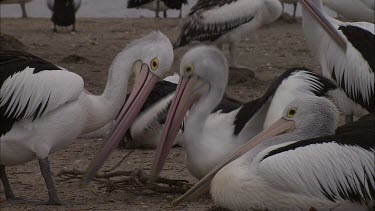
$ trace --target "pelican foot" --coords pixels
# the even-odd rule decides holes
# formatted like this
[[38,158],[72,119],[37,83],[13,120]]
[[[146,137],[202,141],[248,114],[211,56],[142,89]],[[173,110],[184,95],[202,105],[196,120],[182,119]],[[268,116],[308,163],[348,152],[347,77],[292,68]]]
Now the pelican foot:
[[58,198],[54,199],[51,199],[51,198],[47,201],[45,201],[39,204],[43,205],[58,206],[64,205],[68,205],[67,204]]
[[44,201],[41,200],[35,199],[27,199],[19,197],[13,197],[15,198],[7,199],[11,204],[40,204]]

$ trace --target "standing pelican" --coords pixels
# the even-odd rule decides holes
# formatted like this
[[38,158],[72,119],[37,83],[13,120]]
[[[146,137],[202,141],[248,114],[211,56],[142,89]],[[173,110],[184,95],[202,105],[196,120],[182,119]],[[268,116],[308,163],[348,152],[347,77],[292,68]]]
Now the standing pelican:
[[323,0],[324,5],[340,14],[341,15],[353,21],[364,21],[374,23],[375,19],[374,12],[374,0]]
[[230,54],[229,59],[229,64],[231,68],[245,68],[237,64],[237,55],[236,50],[238,44],[242,38],[246,37],[249,33],[253,32],[263,25],[274,22],[282,14],[282,6],[279,0],[200,0],[192,7],[189,14],[184,20],[182,28],[178,40],[173,44],[174,48],[182,47],[193,41],[211,42],[221,48],[224,43],[229,43],[229,50]]
[[283,117],[270,127],[251,140],[219,165],[186,194],[174,202],[176,204],[187,198],[191,197],[211,184],[211,196],[217,205],[233,210],[308,210],[312,208],[319,210],[368,210],[375,205],[375,171],[374,114],[370,114],[353,123],[340,127],[335,131],[338,121],[338,112],[334,104],[325,98],[311,96],[297,99],[291,102],[283,112]]
[[352,23],[348,22],[342,22],[329,17],[324,10],[323,5],[321,0],[299,0],[303,8],[303,30],[309,47],[313,54],[318,58],[322,68],[323,77],[324,76],[335,81],[342,90],[332,95],[335,102],[347,117],[347,122],[352,122],[353,115],[360,117],[368,112],[373,113],[375,110],[374,83],[375,55],[375,39],[374,24],[363,22]]
[[51,19],[54,24],[54,29],[53,27],[54,32],[57,32],[56,25],[59,26],[68,26],[72,25],[72,31],[75,31],[75,24],[76,16],[75,18],[76,13],[80,7],[81,3],[81,0],[47,0],[47,4],[48,8],[53,12],[52,17]]
[[[1,72],[0,77],[1,86],[0,94],[0,178],[4,187],[6,198],[10,200],[15,199],[5,172],[5,166],[19,165],[38,158],[41,171],[47,186],[49,198],[48,204],[61,204],[54,185],[49,166],[48,155],[62,149],[71,143],[81,134],[96,130],[115,118],[121,108],[118,119],[125,118],[125,122],[117,122],[116,127],[128,127],[138,111],[132,107],[144,102],[145,98],[159,78],[163,78],[171,66],[173,59],[173,51],[172,46],[168,38],[160,32],[152,32],[148,36],[134,41],[118,54],[110,67],[107,84],[102,95],[98,96],[90,95],[85,92],[83,79],[77,74],[65,70],[28,53],[15,51],[1,52],[0,57]],[[122,107],[125,101],[128,79],[133,71],[137,77],[132,93],[123,108]],[[113,135],[120,135],[115,130]]]
[[282,115],[280,109],[284,108],[292,99],[307,95],[324,95],[328,90],[336,88],[330,81],[302,68],[297,68],[289,70],[283,74],[272,84],[263,97],[247,103],[238,108],[222,112],[211,112],[221,100],[227,83],[228,67],[225,57],[218,49],[204,46],[194,48],[185,54],[181,62],[180,69],[181,78],[173,101],[169,111],[162,137],[157,148],[151,173],[154,178],[158,176],[167,157],[179,128],[178,127],[185,117],[185,113],[189,110],[185,123],[182,145],[186,154],[186,163],[191,174],[197,178],[201,178],[244,143],[269,126]]

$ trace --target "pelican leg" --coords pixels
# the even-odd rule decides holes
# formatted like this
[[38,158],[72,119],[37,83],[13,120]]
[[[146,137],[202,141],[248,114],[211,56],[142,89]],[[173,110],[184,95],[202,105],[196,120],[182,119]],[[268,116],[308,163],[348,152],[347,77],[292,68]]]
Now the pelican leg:
[[345,122],[346,124],[354,122],[353,121],[353,115],[345,115]]
[[156,12],[155,17],[155,18],[159,18],[159,12],[160,4],[160,0],[156,0],[156,7],[155,14]]
[[46,203],[46,204],[51,205],[62,205],[63,203],[59,198],[57,194],[57,191],[55,186],[53,180],[50,169],[50,165],[49,162],[48,157],[47,157],[43,159],[39,159],[39,164],[41,172],[42,175],[45,181],[48,191],[49,199]]
[[164,18],[167,18],[167,11],[165,10],[164,12],[163,10],[163,14]]
[[293,17],[296,17],[296,15],[297,3],[294,3],[294,6]]
[[182,18],[182,7],[181,7],[179,15],[179,18]]
[[5,196],[7,200],[12,200],[16,199],[16,198],[13,192],[9,181],[6,172],[5,167],[4,165],[0,165],[0,178],[2,182],[4,188]]
[[75,32],[75,23],[73,23],[72,30],[72,32]]

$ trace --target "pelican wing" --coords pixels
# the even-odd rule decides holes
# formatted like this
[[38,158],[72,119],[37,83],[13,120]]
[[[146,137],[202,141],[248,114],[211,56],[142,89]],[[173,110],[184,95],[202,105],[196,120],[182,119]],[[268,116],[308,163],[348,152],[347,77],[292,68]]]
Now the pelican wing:
[[374,24],[364,22],[348,23],[338,23],[337,28],[349,42],[345,52],[336,45],[330,44],[333,39],[322,39],[326,40],[320,44],[327,47],[325,49],[325,56],[321,55],[323,74],[326,77],[332,78],[345,92],[347,96],[370,112],[375,112],[374,84],[375,52],[375,41]]
[[374,128],[374,119],[372,115],[372,120],[367,120],[337,131],[335,135],[294,142],[290,142],[270,147],[259,154],[256,159],[261,162],[253,162],[254,166],[258,164],[259,175],[264,178],[277,189],[282,190],[288,190],[288,192],[302,193],[308,196],[327,199],[334,201],[350,200],[350,201],[362,204],[371,205],[375,199],[375,157]]
[[[35,119],[56,109],[63,104],[76,100],[84,90],[84,83],[82,78],[78,75],[58,67],[42,59],[25,52],[12,51],[0,52],[0,65],[1,69],[0,78],[0,120],[3,130],[3,125],[11,126],[14,122],[31,117]],[[2,134],[5,132],[1,130]]]
[[251,21],[254,17],[262,2],[261,1],[247,0],[200,0],[191,9],[189,15],[185,18],[180,35],[177,41],[174,45],[175,48],[184,46],[193,41],[214,41],[221,36],[242,25]]

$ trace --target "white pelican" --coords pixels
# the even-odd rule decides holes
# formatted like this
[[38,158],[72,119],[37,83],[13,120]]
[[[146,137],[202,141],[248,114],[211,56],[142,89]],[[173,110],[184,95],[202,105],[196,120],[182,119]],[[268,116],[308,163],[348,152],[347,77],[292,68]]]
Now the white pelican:
[[296,12],[298,1],[299,0],[279,0],[282,2],[283,12],[284,10],[284,3],[291,4],[293,4],[293,17],[296,17]]
[[374,7],[374,0],[323,0],[324,5],[331,9],[335,11],[346,18],[351,20],[354,21],[364,21],[374,23],[375,19],[374,12],[375,14]]
[[302,68],[291,69],[283,74],[272,84],[263,97],[247,103],[239,108],[224,112],[210,112],[216,107],[223,95],[227,83],[228,67],[225,57],[218,49],[203,46],[194,48],[186,53],[182,59],[180,69],[181,78],[173,101],[169,111],[162,137],[157,148],[151,173],[152,177],[156,178],[159,174],[167,157],[179,128],[178,128],[185,116],[185,113],[189,110],[185,123],[182,145],[186,154],[186,161],[188,169],[193,176],[200,179],[236,149],[282,116],[280,108],[284,108],[290,101],[301,96],[310,95],[324,95],[328,90],[336,88],[330,81]]
[[[23,52],[10,51],[0,53],[0,60],[1,70],[0,79],[1,84],[0,97],[0,175],[5,191],[6,198],[11,200],[15,198],[5,173],[5,166],[21,165],[38,157],[41,171],[47,185],[49,198],[48,204],[62,204],[58,197],[49,168],[48,155],[62,149],[76,139],[80,134],[96,130],[115,118],[121,108],[118,120],[127,120],[116,123],[116,127],[128,127],[138,112],[134,107],[142,103],[156,82],[167,73],[173,62],[173,48],[168,38],[160,32],[152,32],[148,36],[134,41],[116,56],[109,70],[108,81],[103,94],[99,96],[90,95],[85,92],[83,79],[77,74],[67,71],[33,55]],[[125,101],[128,79],[133,71],[137,77],[132,93],[123,108],[121,109]],[[123,136],[115,131],[113,135]]]
[[[124,148],[156,148],[157,144],[160,140],[161,133],[164,126],[167,115],[167,111],[169,110],[179,79],[178,73],[167,77],[161,81],[157,82],[153,89],[151,91],[135,119],[126,133],[124,141],[120,143],[119,147]],[[223,99],[213,112],[220,110],[223,112],[231,111],[241,106],[242,103],[225,95],[224,95]],[[80,138],[94,138],[103,137],[111,130],[112,122],[99,129],[99,130],[86,134],[80,136]],[[184,123],[182,123],[181,128],[175,139],[174,145],[181,145],[182,141],[183,127]]]
[[236,50],[238,44],[242,38],[246,37],[249,33],[253,32],[263,25],[274,22],[282,14],[282,6],[279,0],[200,0],[192,7],[188,16],[184,18],[183,25],[178,40],[173,44],[174,48],[182,47],[193,41],[211,42],[221,48],[224,43],[229,43],[229,50],[230,54],[229,59],[229,64],[231,68],[245,68],[242,66],[238,65],[236,61],[237,57]]
[[48,8],[52,11],[52,17],[51,19],[54,24],[54,29],[53,27],[54,32],[57,32],[56,25],[59,26],[68,26],[72,25],[72,31],[75,31],[75,24],[76,16],[75,18],[76,13],[80,7],[81,3],[81,0],[47,0],[47,4]]
[[175,9],[180,10],[179,18],[180,17],[181,19],[182,15],[182,5],[185,4],[185,5],[188,3],[187,0],[128,0],[128,3],[127,8],[141,8],[148,9],[154,11],[155,11],[156,17],[157,19],[159,16],[159,11],[163,11],[163,14],[164,18],[167,18],[167,10],[170,9]]
[[358,117],[362,116],[368,112],[373,113],[375,110],[374,86],[375,51],[375,39],[374,24],[363,22],[352,23],[348,22],[342,22],[329,17],[325,12],[321,0],[299,0],[303,8],[303,30],[309,47],[312,52],[318,59],[322,67],[322,75],[334,81],[343,89],[332,95],[335,102],[347,117],[347,122],[352,121],[353,115]]
[[217,205],[232,210],[310,210],[311,207],[317,210],[369,210],[375,206],[375,169],[374,114],[370,114],[353,123],[340,127],[335,131],[338,121],[338,111],[332,102],[325,98],[313,96],[296,99],[287,106],[283,113],[283,117],[270,127],[251,140],[219,165],[186,194],[175,201],[176,204],[198,193],[211,184],[210,194]]

